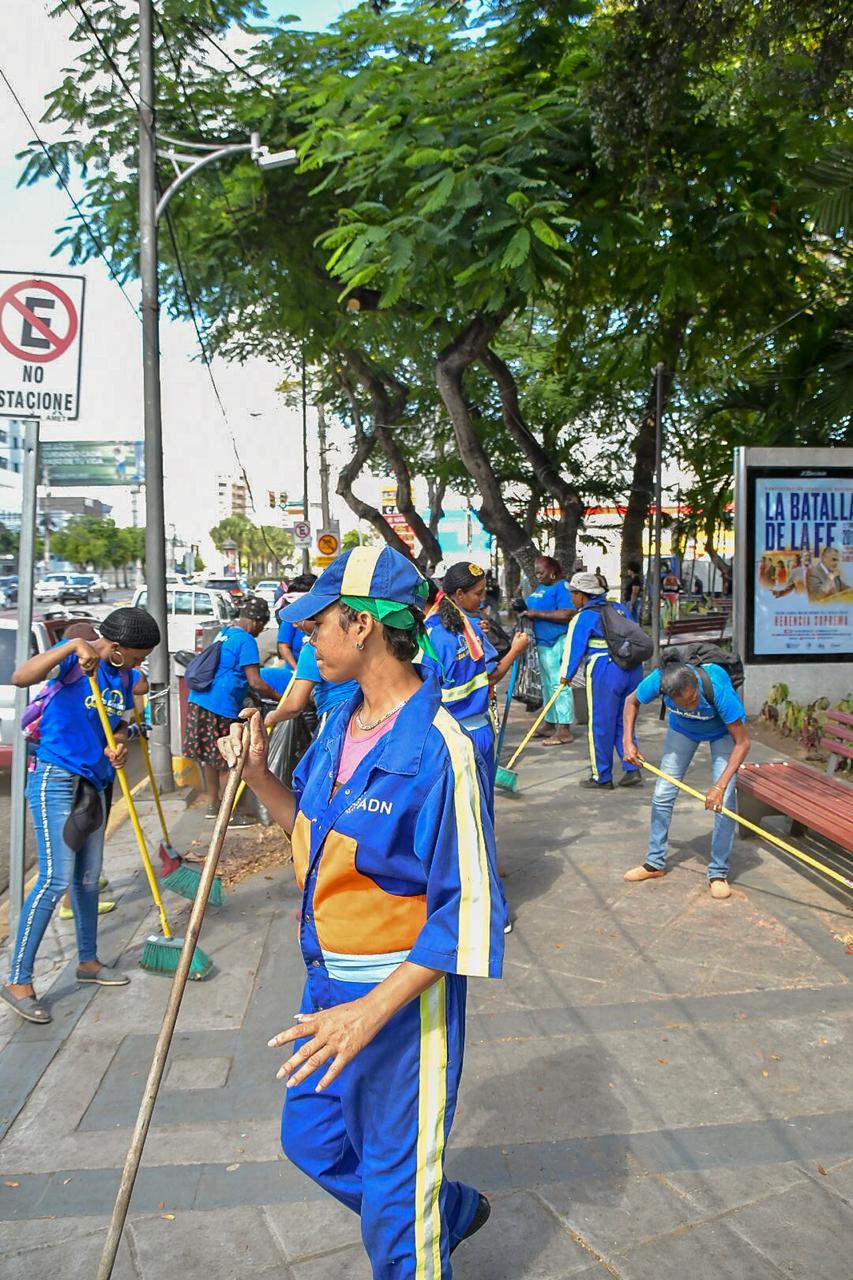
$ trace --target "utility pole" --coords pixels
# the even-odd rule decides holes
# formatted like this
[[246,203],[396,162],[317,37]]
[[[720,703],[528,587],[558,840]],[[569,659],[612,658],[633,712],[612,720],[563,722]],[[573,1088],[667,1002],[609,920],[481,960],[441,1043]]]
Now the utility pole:
[[655,666],[659,665],[660,657],[661,546],[662,526],[662,385],[664,366],[662,362],[658,362],[655,369],[655,461],[654,525],[650,599],[652,607],[651,628]]
[[[306,521],[310,520],[308,492],[308,443],[307,420],[307,380],[305,359],[303,353],[301,363],[301,394],[302,428],[303,472],[303,517]],[[306,546],[302,553],[302,573],[310,573],[310,550]]]
[[166,589],[166,560],[160,379],[156,153],[154,75],[153,0],[139,0],[139,192],[140,272],[142,287],[142,318],[145,470],[146,486],[145,556],[147,583],[147,608],[159,625],[161,641],[149,658],[150,705],[152,729],[150,752],[156,784],[160,793],[174,790],[170,734],[169,671]]
[[327,455],[327,425],[322,404],[318,402],[316,406],[318,430],[320,483],[321,491],[321,508],[323,528],[329,529],[331,521],[329,501],[329,482],[330,470]]
[[50,504],[49,471],[45,465],[42,472],[42,483],[44,488],[43,511],[44,515],[43,524],[43,554],[45,573],[50,572],[50,539],[51,527]]

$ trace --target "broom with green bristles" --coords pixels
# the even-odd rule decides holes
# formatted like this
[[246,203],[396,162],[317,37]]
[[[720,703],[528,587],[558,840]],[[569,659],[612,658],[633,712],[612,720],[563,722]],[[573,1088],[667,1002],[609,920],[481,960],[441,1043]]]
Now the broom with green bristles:
[[[163,886],[190,901],[194,901],[201,881],[201,869],[188,864],[171,843],[164,814],[150,760],[150,755],[142,721],[135,705],[134,715],[139,731],[139,740],[162,832],[158,853],[163,869],[161,873]],[[216,876],[212,883],[208,905],[221,906],[225,898],[220,877]]]
[[[148,852],[144,836],[126,776],[123,768],[117,767],[116,771],[135,835],[154,902],[160,917],[162,935],[150,935],[146,940],[140,960],[140,967],[150,972],[166,974],[172,974],[176,972],[184,944],[182,939],[173,937]],[[95,707],[99,716],[108,747],[114,752],[117,748],[117,743],[105,709],[99,686],[94,676],[88,675]],[[198,981],[206,977],[212,967],[212,960],[197,946],[193,951],[189,977]]]
[[495,787],[512,793],[517,790],[518,781],[517,774],[511,769],[531,740],[560,694],[563,690],[563,684],[558,684],[557,688],[543,708],[533,725],[509,761],[506,767],[498,767],[495,779]]

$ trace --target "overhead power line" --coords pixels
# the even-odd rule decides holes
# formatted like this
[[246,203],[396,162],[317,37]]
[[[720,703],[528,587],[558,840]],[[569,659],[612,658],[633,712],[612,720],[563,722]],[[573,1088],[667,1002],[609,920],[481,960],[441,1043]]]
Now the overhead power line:
[[34,139],[42,149],[57,179],[67,195],[98,253],[103,260],[111,277],[115,281],[138,320],[140,319],[138,308],[125,289],[121,279],[111,262],[102,243],[72,192],[65,177],[55,162],[48,146],[39,134],[35,125],[4,71],[0,66],[0,75],[23,117],[27,123]]

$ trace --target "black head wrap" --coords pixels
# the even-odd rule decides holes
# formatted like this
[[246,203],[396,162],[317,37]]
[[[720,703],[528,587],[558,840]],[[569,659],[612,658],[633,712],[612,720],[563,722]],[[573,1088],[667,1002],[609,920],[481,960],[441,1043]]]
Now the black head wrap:
[[457,562],[449,567],[445,574],[443,581],[443,590],[446,595],[452,598],[458,590],[469,590],[485,577],[485,571],[477,564],[466,562]]
[[113,611],[98,625],[101,636],[127,648],[140,650],[153,649],[161,640],[159,628],[154,618],[145,610],[132,607],[123,607]]
[[251,596],[246,599],[240,611],[240,616],[244,618],[266,624],[270,618],[270,611],[268,603],[263,597],[255,596]]

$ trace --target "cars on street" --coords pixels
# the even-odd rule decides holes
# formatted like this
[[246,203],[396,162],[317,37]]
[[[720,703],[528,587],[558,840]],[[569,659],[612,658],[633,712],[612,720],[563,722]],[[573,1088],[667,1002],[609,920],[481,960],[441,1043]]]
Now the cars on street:
[[266,600],[271,610],[274,604],[281,594],[281,591],[277,580],[262,580],[257,583],[252,590],[254,594]]
[[60,589],[67,585],[70,579],[75,575],[70,572],[52,572],[46,574],[36,582],[34,589],[34,597],[37,602],[53,601],[58,600]]
[[220,577],[209,577],[205,585],[209,588],[227,593],[238,607],[240,607],[249,593],[245,583],[234,577],[224,575]]
[[[11,769],[14,734],[19,731],[15,719],[15,687],[10,683],[15,664],[18,624],[16,618],[0,618],[0,769]],[[97,620],[81,610],[73,613],[55,611],[32,622],[30,651],[32,655],[44,652],[62,640],[66,628],[73,622],[89,621],[97,626]],[[28,690],[31,701],[44,685],[37,685]]]
[[60,604],[77,603],[88,604],[93,601],[103,604],[105,596],[105,584],[94,574],[74,574],[69,576],[68,581],[61,586],[57,594],[57,598]]
[[18,597],[18,577],[14,575],[8,575],[4,576],[0,576],[0,609],[9,608],[16,605]]

